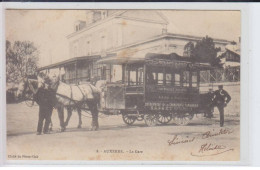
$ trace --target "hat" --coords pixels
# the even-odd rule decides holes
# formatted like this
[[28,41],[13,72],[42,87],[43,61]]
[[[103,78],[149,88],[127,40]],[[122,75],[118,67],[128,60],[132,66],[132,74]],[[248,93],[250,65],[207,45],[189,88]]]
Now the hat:
[[223,88],[223,85],[218,85],[218,88]]
[[44,80],[46,84],[50,85],[51,83],[51,79],[48,77],[47,76]]

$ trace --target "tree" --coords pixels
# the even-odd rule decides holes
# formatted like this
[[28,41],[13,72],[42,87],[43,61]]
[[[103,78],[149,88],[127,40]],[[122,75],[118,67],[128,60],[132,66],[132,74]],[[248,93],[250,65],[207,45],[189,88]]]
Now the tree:
[[[211,38],[207,36],[202,39],[202,40],[197,42],[195,46],[191,52],[190,58],[191,56],[192,61],[197,62],[209,63],[213,66],[221,66],[220,61],[221,63],[221,59],[217,57],[217,53],[221,50],[220,48],[216,48],[212,38]],[[191,42],[190,42],[184,47],[192,47],[191,43],[194,44]]]
[[187,43],[184,47],[184,51],[183,56],[188,57],[194,58],[192,57],[194,56],[192,56],[194,52],[195,45],[194,47],[194,45],[191,41]]
[[9,83],[18,83],[21,79],[22,77],[26,75],[33,74],[37,71],[38,55],[39,55],[38,49],[34,46],[33,42],[27,41],[15,41],[13,45],[8,41],[6,41],[6,82]]

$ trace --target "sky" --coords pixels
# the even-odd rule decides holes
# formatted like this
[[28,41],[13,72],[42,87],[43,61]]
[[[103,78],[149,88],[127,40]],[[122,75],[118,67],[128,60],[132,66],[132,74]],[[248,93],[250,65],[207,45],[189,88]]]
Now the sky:
[[[39,50],[40,54],[39,59],[39,66],[43,66],[55,63],[69,58],[69,45],[66,36],[72,33],[75,20],[84,20],[86,17],[86,10],[6,10],[5,18],[6,26],[6,39],[12,42],[17,41],[32,41]],[[238,41],[238,37],[240,37],[241,31],[241,17],[239,11],[208,11],[162,10],[161,13],[168,19],[169,23],[167,28],[170,33],[191,35],[198,36],[207,36],[234,41]]]

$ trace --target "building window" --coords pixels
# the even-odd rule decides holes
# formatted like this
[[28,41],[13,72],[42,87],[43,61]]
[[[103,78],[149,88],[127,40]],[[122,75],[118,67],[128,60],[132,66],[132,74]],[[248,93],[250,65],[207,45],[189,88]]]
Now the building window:
[[101,11],[93,11],[93,22],[97,22],[97,21],[101,20],[102,16],[101,18]]
[[79,31],[79,25],[76,25],[76,31]]
[[101,37],[101,52],[105,51],[106,47],[106,38],[103,34]]
[[102,14],[102,19],[106,18],[107,16],[107,11],[103,11]]
[[171,43],[168,47],[169,51],[174,52],[177,47],[176,45],[172,44]]
[[86,48],[85,46],[86,50],[86,54],[87,56],[91,54],[91,46],[90,41],[87,41],[86,44]]

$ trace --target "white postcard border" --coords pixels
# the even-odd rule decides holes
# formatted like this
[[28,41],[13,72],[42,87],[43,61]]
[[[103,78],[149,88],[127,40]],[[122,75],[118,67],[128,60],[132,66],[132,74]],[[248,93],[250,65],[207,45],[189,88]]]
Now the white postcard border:
[[191,10],[241,10],[241,37],[242,41],[241,48],[242,55],[241,64],[241,108],[240,121],[241,119],[240,130],[241,135],[240,138],[241,146],[240,155],[240,161],[236,162],[231,161],[223,162],[207,161],[203,162],[195,161],[123,161],[19,161],[5,160],[6,150],[6,120],[5,81],[5,33],[4,29],[1,32],[1,53],[3,57],[0,61],[1,66],[1,90],[2,94],[0,99],[1,101],[1,133],[3,138],[1,145],[4,148],[2,158],[4,165],[50,165],[48,164],[57,165],[128,165],[249,165],[249,113],[249,91],[250,87],[249,74],[249,68],[250,64],[249,55],[249,4],[243,3],[168,3],[161,3],[157,2],[153,3],[53,3],[32,3],[28,2],[16,3],[11,3],[2,3],[3,6],[0,17],[3,19],[1,24],[3,24],[2,28],[4,28],[4,9],[168,9]]

